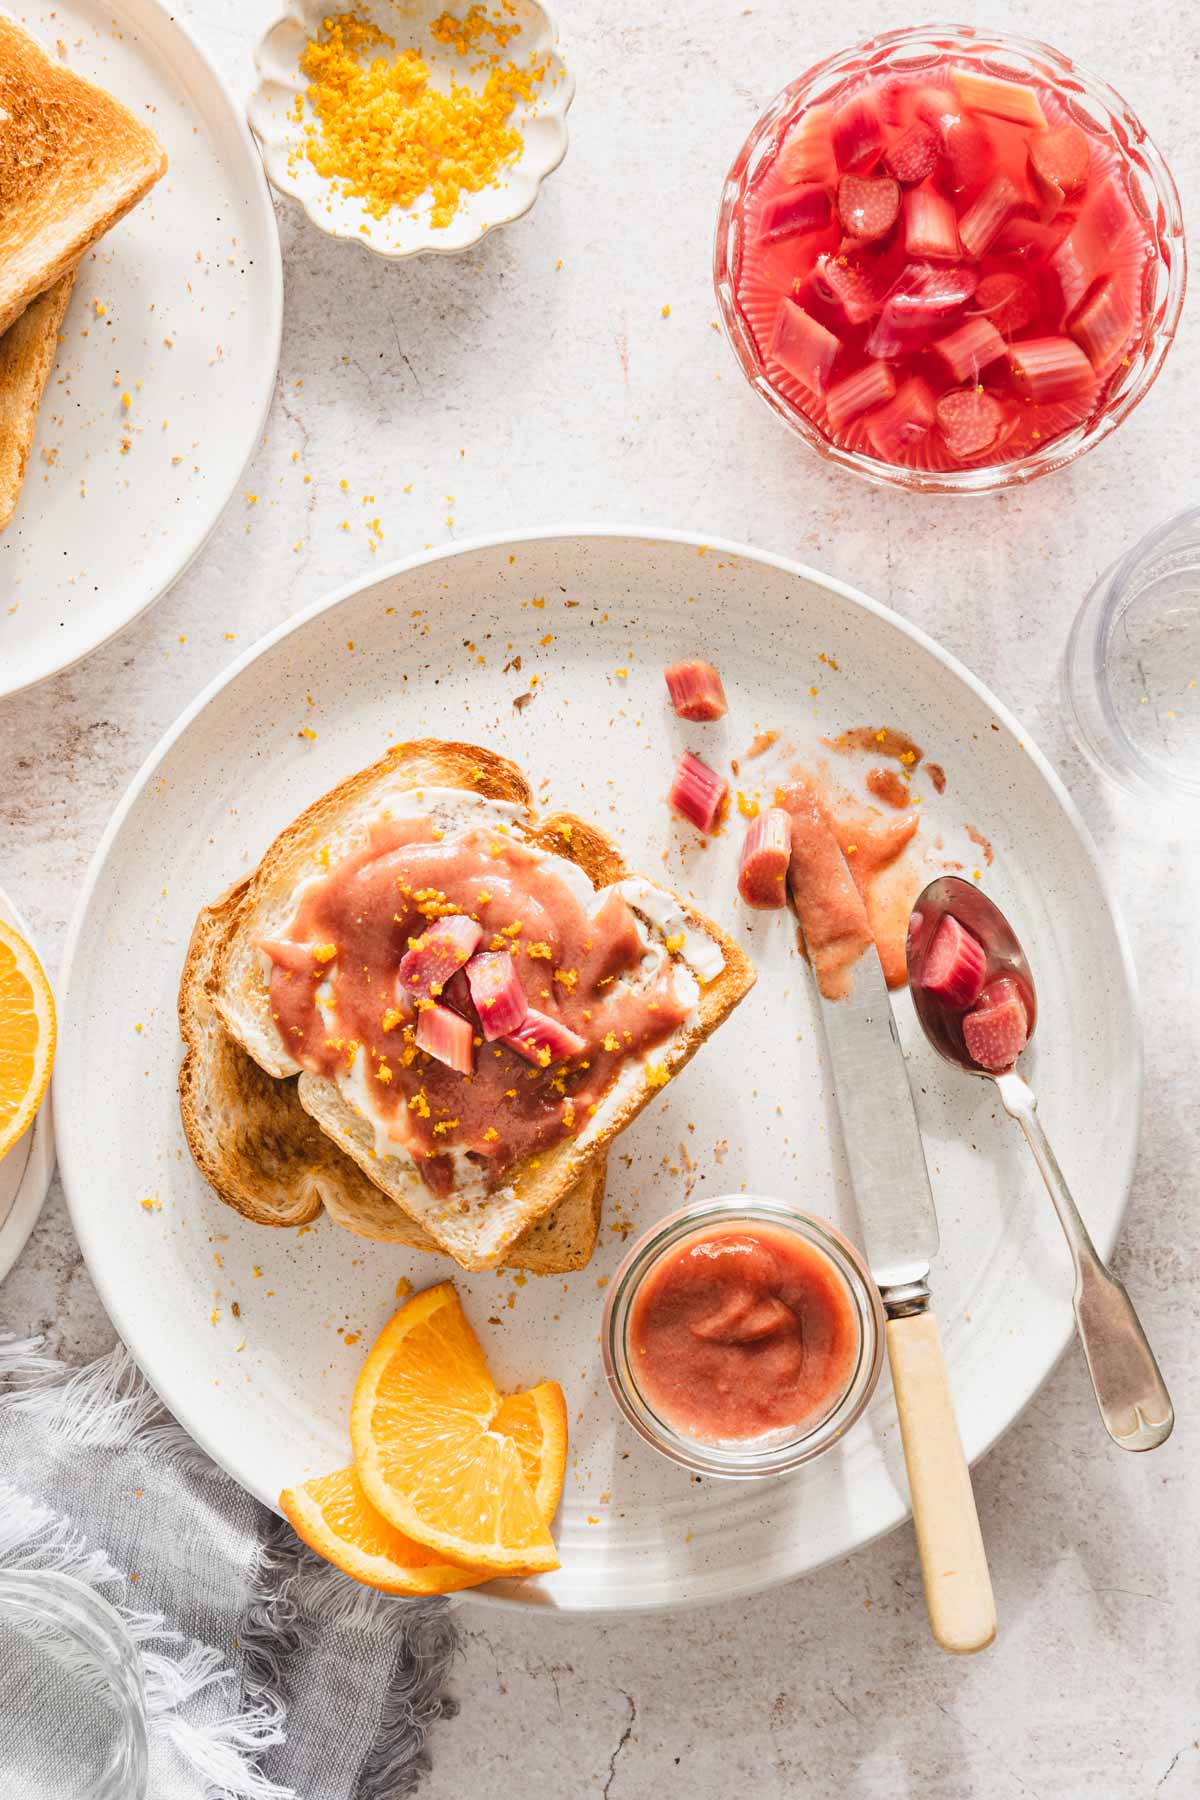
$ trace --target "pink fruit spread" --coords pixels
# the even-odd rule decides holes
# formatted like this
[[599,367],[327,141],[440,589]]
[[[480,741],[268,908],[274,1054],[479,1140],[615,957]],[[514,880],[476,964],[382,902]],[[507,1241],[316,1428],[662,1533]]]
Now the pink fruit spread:
[[1122,154],[1110,138],[1080,129],[1053,88],[995,76],[950,58],[940,64],[859,82],[830,101],[808,106],[780,129],[777,152],[757,176],[743,203],[734,291],[768,382],[834,444],[890,464],[942,472],[1024,457],[1102,410],[1108,388],[1144,330],[1148,273],[1156,258],[1151,228],[1132,195]]
[[[411,1155],[429,1189],[446,1194],[455,1184],[455,1154],[465,1154],[494,1186],[514,1164],[583,1129],[626,1058],[644,1055],[679,1027],[689,1010],[667,958],[652,980],[630,984],[646,953],[633,911],[615,891],[591,914],[549,858],[502,831],[480,826],[443,836],[429,819],[408,817],[377,824],[367,845],[304,887],[285,936],[259,946],[269,960],[269,1004],[283,1044],[300,1067],[331,1079],[359,1067],[364,1105],[394,1143]],[[508,1032],[491,1042],[484,1016],[491,1001],[503,1009]]]
[[826,1417],[845,1392],[856,1368],[860,1330],[843,1276],[823,1252],[789,1232],[757,1223],[707,1227],[687,1236],[652,1265],[631,1305],[628,1348],[637,1385],[653,1410],[680,1434],[699,1442],[746,1441],[784,1430],[796,1432]]

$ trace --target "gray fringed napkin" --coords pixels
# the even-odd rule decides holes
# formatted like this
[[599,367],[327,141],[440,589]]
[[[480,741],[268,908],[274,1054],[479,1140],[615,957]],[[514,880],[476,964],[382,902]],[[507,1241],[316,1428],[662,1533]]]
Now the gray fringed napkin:
[[153,1800],[396,1800],[412,1794],[427,1764],[425,1740],[431,1724],[455,1710],[442,1689],[457,1643],[445,1600],[404,1601],[361,1587],[306,1550],[289,1527],[235,1486],[166,1413],[122,1346],[89,1367],[73,1371],[41,1353],[41,1342],[0,1335],[0,1569],[57,1569],[87,1582],[120,1611],[143,1658],[151,1755],[149,1794]]

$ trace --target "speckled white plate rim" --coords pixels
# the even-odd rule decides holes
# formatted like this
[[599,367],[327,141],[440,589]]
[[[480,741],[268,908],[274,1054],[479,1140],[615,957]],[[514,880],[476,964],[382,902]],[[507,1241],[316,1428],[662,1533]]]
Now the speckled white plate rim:
[[[349,598],[405,574],[479,552],[557,540],[606,539],[675,544],[766,565],[788,576],[824,587],[914,643],[976,695],[1037,772],[1078,845],[1112,927],[1119,976],[1124,984],[1130,1018],[1138,1022],[1134,1041],[1126,1046],[1135,1108],[1140,1119],[1144,1085],[1144,1060],[1134,961],[1114,892],[1083,818],[1057,773],[1011,712],[965,666],[916,625],[847,583],[795,560],[728,539],[685,529],[591,524],[555,525],[487,534],[409,556],[349,582],[294,615],[246,649],[203,689],[151,752],[120,800],[94,853],[68,927],[60,984],[62,1017],[70,1017],[72,974],[93,896],[122,825],[161,762],[218,693],[272,647]],[[463,1603],[556,1613],[620,1615],[714,1604],[720,1599],[749,1597],[800,1577],[794,1574],[739,1581],[724,1588],[720,1595],[700,1593],[636,1603],[557,1606],[548,1596],[531,1591],[528,1598],[483,1589],[458,1598]],[[111,1315],[121,1307],[87,1254],[86,1166],[60,1126],[58,1152],[69,1209],[100,1296]],[[969,1450],[972,1465],[984,1456],[1036,1398],[1074,1337],[1073,1319],[1067,1312],[1038,1378]],[[1118,1177],[1122,1205],[1108,1227],[1092,1233],[1102,1254],[1111,1253],[1128,1201],[1137,1152],[1136,1130]],[[865,1547],[905,1522],[911,1510],[902,1501],[856,1540],[856,1549]],[[133,1344],[129,1345],[145,1375],[169,1407],[172,1399]],[[201,1447],[236,1480],[218,1446],[201,1433],[193,1433]],[[836,1552],[802,1571],[808,1574],[845,1553]],[[54,1081],[56,1106],[66,1103],[57,1072]]]
[[[48,1091],[30,1129],[11,1154],[24,1154],[25,1162],[16,1191],[7,1212],[0,1221],[0,1284],[16,1264],[40,1214],[54,1169],[55,1154],[51,1095]],[[0,887],[0,917],[8,921],[35,948],[32,934],[19,910],[4,890]]]

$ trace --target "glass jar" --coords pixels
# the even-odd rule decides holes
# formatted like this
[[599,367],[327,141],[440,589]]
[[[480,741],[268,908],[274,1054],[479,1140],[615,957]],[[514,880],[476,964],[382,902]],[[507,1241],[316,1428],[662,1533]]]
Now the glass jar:
[[[618,1407],[641,1437],[666,1456],[692,1470],[724,1477],[753,1478],[779,1474],[808,1462],[840,1440],[863,1412],[877,1383],[884,1355],[884,1316],[879,1296],[860,1251],[830,1223],[774,1199],[740,1194],[702,1200],[665,1217],[631,1247],[610,1284],[602,1324],[601,1343],[605,1373]],[[685,1435],[652,1406],[637,1379],[631,1348],[631,1323],[637,1296],[648,1276],[691,1238],[716,1226],[753,1233],[756,1224],[777,1233],[794,1233],[807,1249],[819,1254],[844,1292],[854,1323],[856,1342],[850,1372],[843,1385],[832,1392],[826,1405],[797,1428],[776,1430],[758,1438],[712,1442]]]

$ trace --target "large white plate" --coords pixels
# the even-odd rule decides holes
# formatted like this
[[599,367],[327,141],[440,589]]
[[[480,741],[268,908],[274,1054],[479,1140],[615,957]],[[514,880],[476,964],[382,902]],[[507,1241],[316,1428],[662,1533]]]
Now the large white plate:
[[274,213],[257,150],[225,84],[180,23],[152,0],[42,0],[21,10],[22,23],[71,68],[109,89],[151,125],[168,153],[169,171],[146,198],[84,258],[76,279],[16,514],[0,538],[0,696],[20,690],[71,664],[117,632],[170,586],[197,554],[236,487],[262,429],[274,384],[282,322],[282,271]]
[[[613,1154],[603,1242],[588,1270],[570,1278],[455,1277],[502,1384],[556,1375],[566,1387],[573,1448],[558,1528],[562,1571],[498,1596],[570,1609],[648,1607],[709,1599],[778,1582],[851,1550],[905,1517],[907,1497],[892,1397],[886,1384],[845,1444],[799,1474],[759,1485],[700,1481],[645,1449],[618,1418],[601,1381],[597,1337],[603,1285],[623,1250],[616,1223],[645,1224],[695,1194],[753,1190],[790,1196],[855,1232],[812,993],[784,916],[748,919],[732,896],[736,831],[704,850],[670,822],[662,797],[681,742],[736,757],[760,726],[810,734],[873,721],[908,728],[949,773],[942,800],[926,788],[924,834],[957,853],[967,821],[984,829],[997,849],[987,886],[1016,922],[1040,980],[1039,1034],[1031,1058],[1046,1121],[1102,1250],[1112,1246],[1132,1173],[1140,1081],[1139,1039],[1129,958],[1095,855],[1065,792],[1017,725],[971,676],[902,620],[840,584],[774,557],[671,533],[545,532],[417,558],[308,612],[241,659],[177,724],[135,781],[98,850],[69,935],[55,1100],[61,1162],[74,1221],[93,1276],[115,1323],[167,1404],[217,1460],[262,1499],[347,1457],[347,1400],[365,1348],[392,1310],[399,1276],[419,1285],[454,1271],[442,1260],[363,1243],[325,1222],[303,1235],[253,1227],[216,1201],[189,1162],[177,1114],[175,991],[194,913],[258,858],[270,838],[312,798],[402,736],[469,737],[515,756],[558,802],[617,830],[633,864],[668,878],[741,931],[762,969],[757,989]],[[907,995],[898,1001],[944,1234],[934,1282],[966,1450],[977,1457],[1019,1412],[1060,1354],[1071,1328],[1069,1262],[1036,1174],[984,1085],[955,1077],[918,1039]],[[683,727],[666,709],[661,666],[682,653],[711,654],[724,673],[731,715],[718,727]],[[518,712],[511,703],[538,675],[535,701]]]
[[[51,1102],[48,1095],[40,1107],[35,1122],[0,1163],[0,1282],[8,1274],[25,1246],[42,1208],[54,1166],[54,1145]],[[0,888],[0,917],[13,926],[32,945],[32,936],[21,915],[4,891]]]

